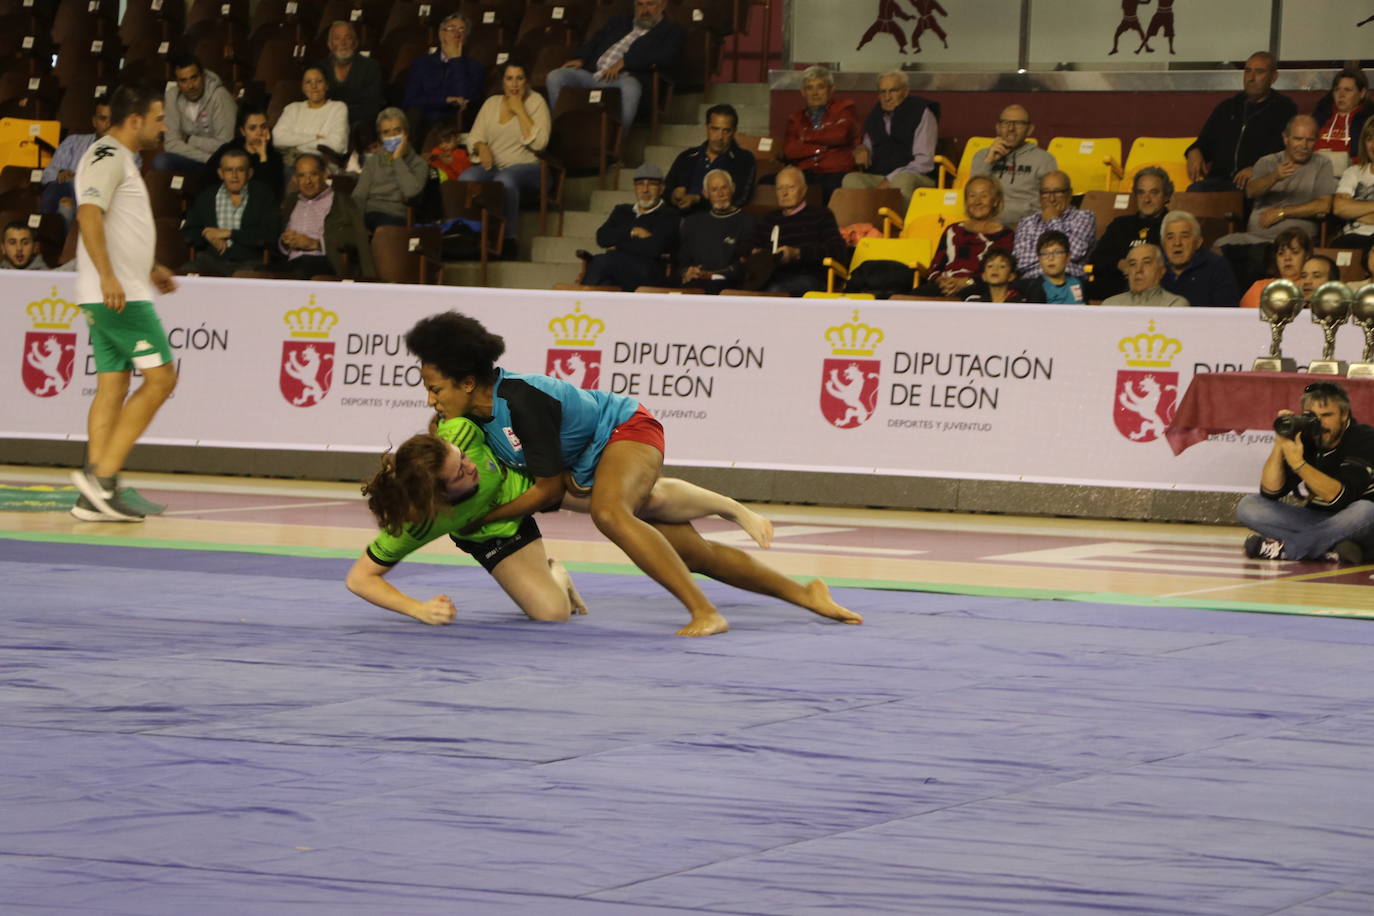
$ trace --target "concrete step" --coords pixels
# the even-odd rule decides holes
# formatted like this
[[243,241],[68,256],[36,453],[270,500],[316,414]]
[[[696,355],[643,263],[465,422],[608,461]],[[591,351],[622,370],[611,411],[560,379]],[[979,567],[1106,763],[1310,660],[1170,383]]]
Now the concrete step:
[[658,143],[680,150],[692,146],[699,145],[704,139],[704,129],[701,123],[692,124],[666,124],[661,127]]
[[[490,262],[488,276],[488,286],[497,288],[550,289],[557,282],[573,282],[581,269],[574,265],[562,263],[547,264],[517,261],[501,262]],[[464,286],[480,286],[480,265],[476,262],[456,262],[445,265],[444,278],[445,285]]]
[[714,83],[707,87],[704,100],[709,104],[720,103],[728,103],[738,107],[744,105],[768,105],[770,94],[769,86],[765,83]]
[[601,250],[594,237],[566,236],[561,237],[549,236],[535,236],[529,248],[531,262],[543,263],[576,264],[579,260],[576,255],[577,249],[584,249],[596,254]]
[[615,206],[624,203],[632,203],[634,199],[634,193],[625,191],[598,191],[593,192],[589,210],[593,213],[600,214],[603,221]]
[[[597,213],[585,210],[570,210],[564,214],[563,236],[593,240],[597,230],[606,218],[606,213]],[[518,237],[523,241],[533,240],[540,235],[537,213],[522,212],[518,230]],[[557,213],[551,213],[548,225],[549,237],[556,237],[558,226]]]

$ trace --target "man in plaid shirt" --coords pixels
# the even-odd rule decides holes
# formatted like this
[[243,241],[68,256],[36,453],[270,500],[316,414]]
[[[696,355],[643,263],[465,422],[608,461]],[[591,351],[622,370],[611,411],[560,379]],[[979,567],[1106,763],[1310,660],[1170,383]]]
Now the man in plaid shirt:
[[1013,252],[1022,270],[1022,279],[1041,276],[1041,269],[1037,255],[1038,241],[1044,232],[1054,230],[1064,233],[1069,240],[1070,255],[1067,273],[1081,279],[1085,276],[1084,266],[1096,239],[1095,217],[1092,213],[1071,206],[1073,194],[1069,176],[1061,170],[1054,170],[1041,177],[1039,185],[1040,210],[1030,214],[1019,221],[1016,228]]
[[263,263],[263,250],[274,242],[279,232],[278,204],[264,184],[250,184],[252,169],[249,155],[241,150],[230,150],[222,155],[218,172],[222,184],[203,190],[188,212],[182,233],[195,255],[182,271],[214,276],[227,276],[240,269]]

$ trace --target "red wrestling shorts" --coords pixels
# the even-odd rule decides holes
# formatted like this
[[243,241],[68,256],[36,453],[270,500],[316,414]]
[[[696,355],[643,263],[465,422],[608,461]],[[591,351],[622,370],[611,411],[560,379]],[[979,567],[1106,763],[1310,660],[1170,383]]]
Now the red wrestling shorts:
[[662,426],[642,404],[633,415],[614,429],[607,443],[608,445],[619,441],[633,441],[647,444],[666,454],[664,430]]

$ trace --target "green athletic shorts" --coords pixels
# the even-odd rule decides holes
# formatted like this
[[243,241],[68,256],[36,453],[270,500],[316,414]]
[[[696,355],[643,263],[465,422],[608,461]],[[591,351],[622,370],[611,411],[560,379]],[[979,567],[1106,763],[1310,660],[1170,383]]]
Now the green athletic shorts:
[[151,301],[129,301],[122,312],[114,312],[101,303],[83,303],[81,307],[89,325],[91,346],[97,372],[126,372],[136,368],[142,370],[158,367],[172,361],[172,354],[167,336]]

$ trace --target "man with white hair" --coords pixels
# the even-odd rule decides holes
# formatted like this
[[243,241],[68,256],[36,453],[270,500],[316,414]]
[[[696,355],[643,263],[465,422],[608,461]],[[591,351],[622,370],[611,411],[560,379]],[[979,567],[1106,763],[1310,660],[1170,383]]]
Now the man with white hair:
[[1168,265],[1162,284],[1165,289],[1183,297],[1194,307],[1237,307],[1239,300],[1239,294],[1234,273],[1222,257],[1203,248],[1203,234],[1199,223],[1191,213],[1175,209],[1165,216],[1161,226],[1162,245]]
[[862,146],[854,150],[855,162],[863,171],[848,173],[843,180],[842,187],[863,189],[896,187],[908,201],[916,187],[934,187],[933,170],[938,128],[934,106],[927,100],[911,94],[907,73],[893,69],[878,78],[878,104],[873,107],[865,120]]
[[595,89],[617,88],[621,91],[622,123],[627,132],[634,120],[644,88],[654,70],[671,73],[676,69],[685,39],[685,30],[664,16],[668,0],[635,0],[633,16],[616,15],[574,52],[574,57],[546,75],[550,111],[556,111],[558,98],[562,90],[569,87]]
[[681,241],[675,260],[682,285],[715,293],[737,281],[741,275],[743,246],[752,235],[755,221],[751,214],[734,203],[734,180],[726,169],[716,169],[707,173],[702,190],[710,210],[692,213],[682,222]]
[[1130,249],[1123,263],[1129,287],[1127,291],[1107,298],[1102,304],[1108,306],[1188,307],[1190,303],[1183,297],[1169,292],[1160,285],[1165,273],[1165,260],[1162,250],[1152,243],[1143,243]]

